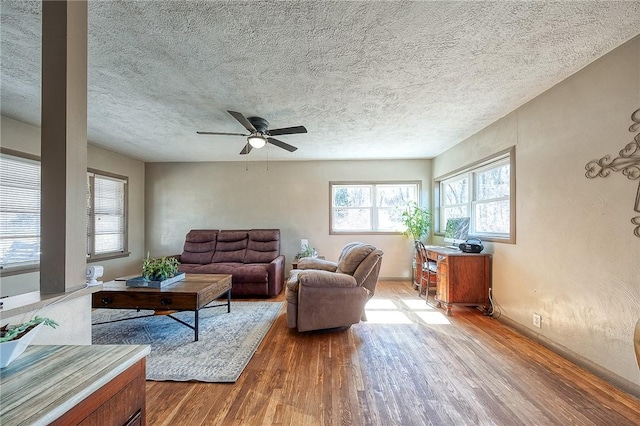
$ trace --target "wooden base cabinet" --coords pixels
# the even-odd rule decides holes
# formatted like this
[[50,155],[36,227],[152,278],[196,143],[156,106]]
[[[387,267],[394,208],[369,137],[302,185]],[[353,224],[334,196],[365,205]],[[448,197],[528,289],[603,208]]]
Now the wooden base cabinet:
[[145,370],[146,360],[142,359],[130,367],[110,382],[95,392],[50,425],[117,426],[142,426],[146,424],[145,414],[146,396],[146,389]]
[[146,356],[151,352],[148,345],[30,345],[21,356],[0,372],[0,425],[58,425],[69,426],[76,425],[115,426],[146,425]]
[[488,309],[490,305],[489,298],[491,255],[487,254],[481,254],[465,253],[443,247],[430,246],[427,250],[428,260],[437,262],[437,271],[435,300],[438,307],[445,307],[447,315],[451,315],[452,305],[479,306]]

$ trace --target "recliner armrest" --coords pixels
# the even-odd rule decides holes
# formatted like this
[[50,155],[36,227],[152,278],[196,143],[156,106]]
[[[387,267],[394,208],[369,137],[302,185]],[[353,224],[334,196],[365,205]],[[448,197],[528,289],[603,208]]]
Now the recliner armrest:
[[306,257],[299,260],[298,264],[297,269],[306,270],[319,270],[333,272],[337,271],[337,263],[327,260],[318,258]]
[[316,270],[306,270],[298,272],[297,277],[299,286],[314,287],[358,287],[357,282],[354,277],[346,274],[329,272],[330,271]]

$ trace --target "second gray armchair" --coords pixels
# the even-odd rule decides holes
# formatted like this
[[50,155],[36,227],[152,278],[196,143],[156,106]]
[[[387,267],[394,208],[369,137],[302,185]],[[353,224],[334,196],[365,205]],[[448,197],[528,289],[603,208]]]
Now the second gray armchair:
[[315,258],[302,258],[298,264],[298,269],[292,270],[286,285],[287,315],[288,327],[303,331],[349,326],[366,319],[364,309],[366,302],[373,296],[377,283],[383,252],[372,245],[355,242],[346,245],[341,252],[337,263]]

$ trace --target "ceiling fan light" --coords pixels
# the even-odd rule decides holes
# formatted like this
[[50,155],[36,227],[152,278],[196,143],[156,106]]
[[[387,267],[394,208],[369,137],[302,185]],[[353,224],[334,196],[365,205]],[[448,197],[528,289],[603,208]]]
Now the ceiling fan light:
[[254,148],[258,149],[264,147],[266,144],[266,140],[263,136],[255,135],[254,136],[250,136],[247,140],[250,145]]

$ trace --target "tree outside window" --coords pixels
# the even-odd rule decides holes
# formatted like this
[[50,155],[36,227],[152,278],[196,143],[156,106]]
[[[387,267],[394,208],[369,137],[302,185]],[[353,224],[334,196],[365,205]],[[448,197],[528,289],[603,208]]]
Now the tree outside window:
[[332,233],[370,233],[383,232],[398,233],[402,232],[401,213],[412,202],[418,202],[419,182],[382,182],[352,183],[335,183],[330,183],[332,196],[331,215],[331,224],[330,228]]

